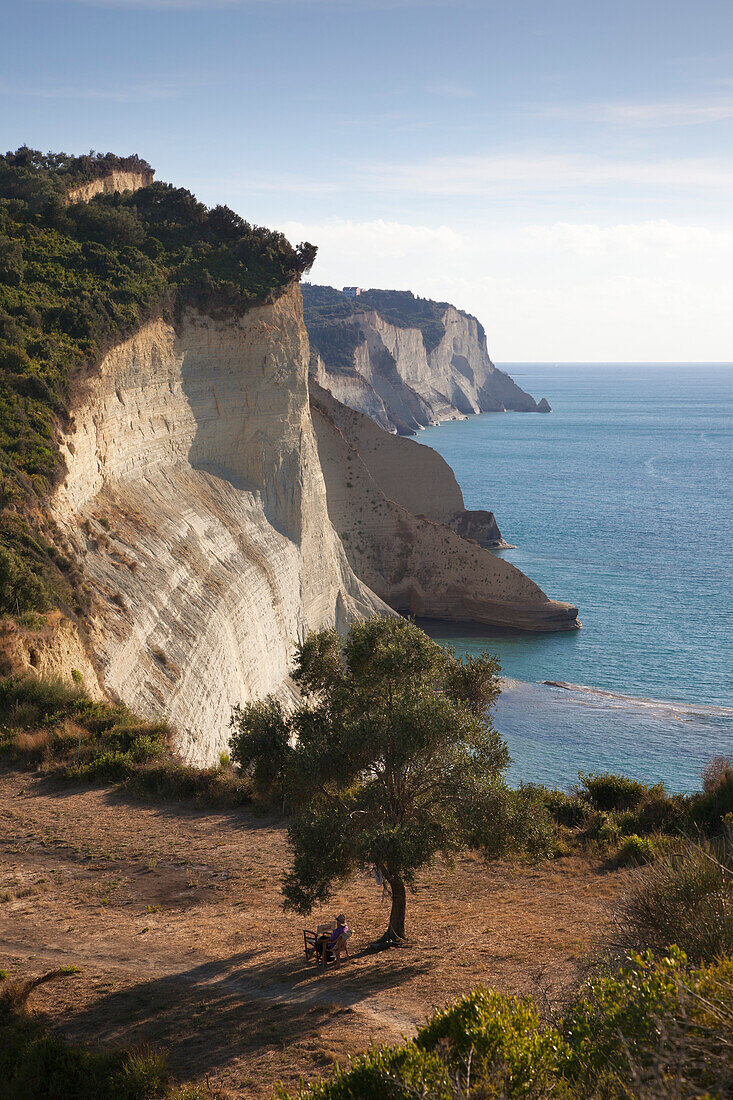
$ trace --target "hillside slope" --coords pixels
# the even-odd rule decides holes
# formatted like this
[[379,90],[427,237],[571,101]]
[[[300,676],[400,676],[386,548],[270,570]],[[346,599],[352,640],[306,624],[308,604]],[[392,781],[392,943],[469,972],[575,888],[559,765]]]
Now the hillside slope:
[[341,402],[371,417],[385,430],[409,435],[422,427],[479,412],[511,410],[525,412],[550,411],[546,401],[539,404],[490,361],[484,330],[477,319],[447,303],[418,298],[407,292],[368,290],[349,300],[334,288],[303,284],[304,314],[311,345],[311,373],[317,382]]
[[385,432],[368,416],[342,404],[330,395],[312,377],[310,383],[312,403],[327,409],[329,418],[356,451],[375,482],[386,497],[417,517],[429,519],[449,526],[463,537],[476,541],[483,547],[496,550],[507,548],[492,512],[466,509],[461,489],[450,466],[435,450],[409,439]]

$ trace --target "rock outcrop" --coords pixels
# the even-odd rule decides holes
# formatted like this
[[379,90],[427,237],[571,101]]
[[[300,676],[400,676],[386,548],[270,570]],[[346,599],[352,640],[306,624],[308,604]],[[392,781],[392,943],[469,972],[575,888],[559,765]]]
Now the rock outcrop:
[[77,683],[92,699],[101,700],[106,696],[100,685],[96,670],[89,656],[85,640],[80,636],[77,625],[56,610],[39,619],[38,626],[25,626],[8,618],[0,621],[0,675],[35,675],[46,679],[59,680],[72,684]]
[[[386,482],[394,496],[389,497],[377,479],[378,465],[365,447],[366,459],[346,435],[356,413],[346,418],[330,394],[314,385],[310,396],[321,466],[324,472],[330,516],[342,540],[355,573],[392,608],[415,616],[453,621],[477,622],[503,627],[536,631],[570,630],[579,627],[576,607],[549,599],[540,588],[509,563],[443,524],[414,514],[395,500],[395,476]],[[406,478],[404,492],[414,493]],[[432,469],[441,469],[432,459]]]
[[225,323],[190,313],[178,329],[156,320],[107,355],[76,403],[74,428],[61,444],[69,471],[53,502],[53,516],[76,549],[96,601],[89,636],[105,687],[144,716],[166,716],[175,728],[178,750],[191,762],[211,764],[226,745],[232,704],[273,692],[287,695],[293,645],[311,629],[345,625],[351,617],[388,609],[355,575],[329,519],[324,483],[309,410],[307,380],[308,348],[297,286],[274,302]]
[[[313,249],[293,250],[274,235],[264,253],[262,235],[225,210],[196,209],[224,254],[232,230],[266,267],[259,280],[219,284],[207,269],[208,281],[176,299],[176,324],[152,319],[106,354],[97,368],[71,387],[71,405],[57,444],[67,473],[43,511],[85,608],[83,621],[73,622],[54,610],[36,628],[8,622],[0,632],[0,670],[56,677],[82,684],[93,698],[119,698],[144,717],[169,719],[178,751],[193,764],[211,764],[226,746],[232,705],[271,693],[288,700],[295,693],[289,674],[294,646],[313,628],[345,629],[354,617],[400,612],[537,630],[569,629],[577,625],[577,609],[550,600],[523,574],[481,547],[504,545],[492,513],[467,511],[453,472],[436,452],[386,432],[314,383],[309,396],[309,347],[297,280]],[[502,392],[517,404],[535,403],[489,363],[479,323],[448,306],[417,304],[421,327],[415,329],[365,312],[362,335],[345,343],[360,350],[363,374],[350,370],[324,378],[391,430],[403,429],[481,408]],[[70,203],[150,185],[154,172],[140,159],[107,157],[106,173],[65,193]],[[204,303],[214,316],[196,312],[190,302]]]
[[316,402],[327,408],[328,415],[360,457],[375,481],[387,498],[419,518],[425,518],[448,525],[464,538],[472,539],[487,549],[504,549],[509,546],[502,537],[492,512],[465,509],[463,494],[453,471],[446,461],[433,449],[396,435],[388,434],[369,417],[337,401],[311,377],[311,395]]
[[[526,412],[540,411],[539,405],[504,372],[496,368],[489,358],[484,330],[477,319],[448,304],[427,301],[397,292],[370,291],[348,301],[332,288],[305,286],[306,319],[312,346],[311,372],[316,382],[343,403],[367,415],[387,431],[408,435],[423,427],[480,412],[512,410]],[[383,306],[370,309],[372,301]]]
[[75,203],[88,202],[98,194],[112,194],[117,192],[134,191],[152,184],[154,177],[154,170],[145,169],[140,171],[116,170],[98,178],[91,180],[72,189],[68,193],[67,198],[69,203]]

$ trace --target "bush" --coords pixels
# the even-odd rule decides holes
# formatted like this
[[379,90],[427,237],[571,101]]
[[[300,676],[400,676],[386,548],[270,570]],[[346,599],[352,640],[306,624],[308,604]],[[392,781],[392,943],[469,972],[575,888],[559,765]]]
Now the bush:
[[678,945],[693,963],[709,963],[724,955],[733,954],[733,845],[727,837],[716,841],[684,842],[681,848],[658,858],[651,866],[639,872],[618,908],[611,947],[618,952],[652,950],[661,954],[673,944]]
[[733,771],[733,760],[723,756],[717,756],[712,758],[703,770],[702,775],[702,789],[704,794],[710,794],[717,790],[727,779],[730,772]]
[[[368,1052],[329,1080],[301,1090],[298,1095],[316,1100],[471,1100],[628,1100],[632,1098],[694,1100],[730,1097],[733,1083],[733,962],[729,960],[691,971],[683,953],[676,948],[656,960],[651,953],[631,958],[621,970],[604,974],[584,986],[555,1025],[542,1025],[533,1002],[479,989],[434,1015],[411,1042]],[[280,1088],[281,1100],[288,1095]]]
[[534,794],[544,805],[551,816],[558,824],[569,827],[575,827],[582,824],[591,810],[590,804],[576,794],[570,794],[538,784],[521,784],[520,788]]
[[659,853],[659,845],[650,837],[640,837],[636,833],[622,838],[615,853],[614,860],[618,866],[638,865],[652,862]]
[[454,1079],[465,1074],[470,1064],[471,1075],[492,1085],[499,1095],[509,1098],[542,1095],[569,1058],[569,1050],[554,1027],[542,1028],[537,1010],[531,1000],[505,996],[494,991],[480,988],[447,1008],[438,1011],[418,1033],[415,1042],[420,1049],[441,1054],[449,1072]]
[[709,764],[703,775],[703,793],[694,797],[691,804],[689,815],[691,824],[695,827],[709,834],[718,834],[724,831],[723,819],[733,811],[733,765],[728,759],[717,757]]
[[523,785],[517,791],[497,785],[484,813],[477,815],[476,819],[473,842],[489,859],[520,853],[533,859],[551,858],[556,854],[557,842],[556,831],[551,817],[542,799],[530,785]]
[[624,776],[611,773],[588,774],[579,772],[580,783],[578,793],[581,798],[597,809],[605,812],[628,810],[637,808],[643,800],[651,794],[657,796],[665,792],[662,784],[650,787],[639,781]]
[[571,1006],[561,1028],[572,1055],[565,1073],[572,1085],[572,1096],[613,1098],[640,1097],[657,1098],[727,1097],[733,1088],[733,961],[729,960],[689,972],[684,954],[676,948],[657,960],[651,953],[633,956],[622,970],[592,981]]
[[141,722],[124,707],[91,700],[79,685],[27,676],[0,679],[0,753],[24,768],[43,766],[65,780],[121,784],[142,797],[184,799],[192,798],[210,805],[228,808],[249,804],[251,800],[251,782],[231,768],[222,765],[214,769],[200,769],[186,765],[176,758],[168,746],[170,732],[164,722]]
[[[300,1090],[300,1095],[319,1100],[407,1100],[412,1096],[427,1100],[455,1100],[456,1096],[493,1097],[514,1100],[548,1096],[570,1052],[559,1034],[553,1027],[541,1027],[536,1010],[530,1000],[520,1000],[479,988],[445,1009],[438,1011],[418,1033],[414,1041],[397,1046],[381,1048],[353,1060],[347,1070],[336,1070],[333,1079]],[[288,1094],[281,1088],[278,1095],[285,1100]]]

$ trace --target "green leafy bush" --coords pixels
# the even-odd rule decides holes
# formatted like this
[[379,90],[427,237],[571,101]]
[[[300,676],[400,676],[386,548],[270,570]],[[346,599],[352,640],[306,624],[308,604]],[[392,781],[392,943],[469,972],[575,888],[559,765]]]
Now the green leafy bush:
[[449,1073],[455,1078],[464,1074],[470,1062],[472,1075],[491,1084],[498,1094],[509,1098],[541,1095],[562,1070],[570,1055],[569,1049],[555,1028],[542,1026],[536,1007],[530,999],[520,999],[503,995],[495,991],[480,988],[448,1007],[438,1011],[418,1033],[415,1042],[419,1049],[440,1053]]
[[[701,791],[688,795],[668,793],[662,784],[649,785],[625,776],[606,773],[596,775],[580,773],[580,782],[576,790],[569,793],[533,784],[525,784],[524,789],[534,791],[556,823],[571,834],[576,842],[607,847],[617,844],[620,837],[652,838],[657,845],[661,836],[677,837],[682,834],[716,836],[724,829],[723,822],[726,815],[733,812],[733,764],[720,758],[712,763]],[[630,847],[627,854],[634,856]]]
[[615,853],[614,859],[618,866],[638,865],[652,862],[659,853],[659,847],[653,838],[646,836],[642,837],[634,834],[622,838]]
[[578,793],[581,799],[586,801],[592,806],[601,811],[615,811],[635,809],[651,793],[658,794],[664,792],[661,784],[651,788],[641,782],[622,775],[611,773],[586,774],[580,771]]
[[633,1100],[661,1100],[673,1096],[679,1100],[725,1100],[733,1088],[733,960],[726,960],[692,971],[683,953],[676,948],[655,959],[651,953],[629,959],[622,968],[595,978],[581,989],[555,1024],[542,1024],[533,1002],[479,989],[435,1014],[410,1042],[369,1052],[327,1081],[300,1090],[299,1096],[322,1100],[457,1100],[509,1100],[520,1097],[524,1100]]
[[727,759],[716,758],[703,775],[703,792],[694,799],[690,812],[690,818],[693,825],[706,832],[715,834],[724,830],[724,818],[733,812],[733,763]]
[[568,1011],[562,1029],[572,1054],[566,1075],[574,1085],[574,1095],[607,1097],[728,1096],[733,1085],[733,1058],[730,1051],[733,1038],[733,961],[727,960],[690,972],[684,953],[675,948],[656,960],[651,952],[633,956],[621,970],[592,981]]

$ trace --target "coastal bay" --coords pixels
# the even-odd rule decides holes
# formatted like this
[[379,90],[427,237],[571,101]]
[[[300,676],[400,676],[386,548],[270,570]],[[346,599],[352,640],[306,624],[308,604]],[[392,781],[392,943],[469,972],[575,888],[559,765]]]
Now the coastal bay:
[[[496,723],[507,738],[514,758],[513,778],[568,785],[581,769],[623,771],[682,790],[693,789],[707,759],[733,746],[733,644],[731,640],[733,553],[727,533],[733,508],[733,368],[727,365],[512,364],[507,368],[522,388],[547,395],[554,412],[546,417],[491,413],[419,432],[418,440],[438,450],[454,469],[469,507],[493,509],[504,539],[517,546],[501,555],[532,575],[550,596],[559,591],[579,605],[583,630],[570,635],[522,636],[424,622],[431,635],[463,652],[497,651],[510,686],[499,703]],[[543,685],[545,680],[584,687],[582,691]]]

